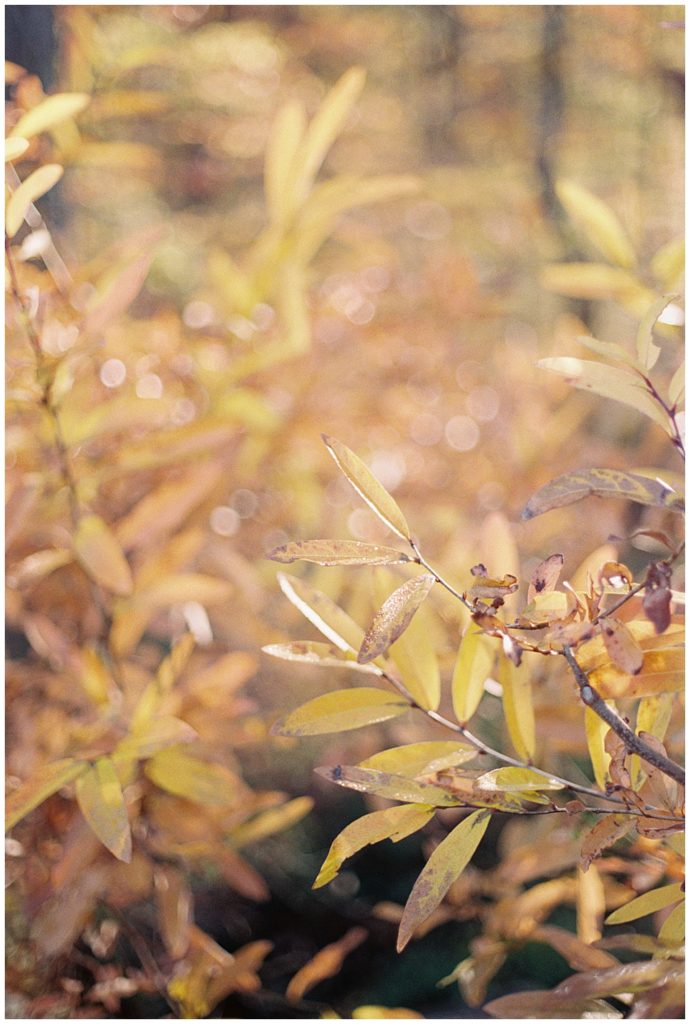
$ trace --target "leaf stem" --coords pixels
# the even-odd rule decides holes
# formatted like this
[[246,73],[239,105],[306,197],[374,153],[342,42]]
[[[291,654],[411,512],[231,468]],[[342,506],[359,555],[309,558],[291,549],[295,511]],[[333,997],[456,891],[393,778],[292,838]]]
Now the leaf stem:
[[468,610],[472,611],[472,604],[466,599],[465,595],[456,589],[435,570],[427,561],[422,554],[415,541],[410,538],[409,543],[415,556],[415,561],[426,569],[436,580],[441,585],[453,596],[463,604]]
[[659,393],[652,381],[644,374],[640,373],[650,396],[658,403],[669,418],[673,432],[670,439],[678,451],[684,462],[685,460],[685,449],[683,440],[676,417],[676,406],[669,407]]

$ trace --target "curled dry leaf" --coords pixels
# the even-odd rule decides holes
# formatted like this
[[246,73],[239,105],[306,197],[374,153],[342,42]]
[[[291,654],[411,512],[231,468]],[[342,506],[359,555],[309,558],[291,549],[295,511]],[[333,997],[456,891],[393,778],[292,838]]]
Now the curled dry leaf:
[[533,601],[537,595],[554,590],[560,576],[564,562],[564,556],[558,553],[550,556],[538,565],[530,578],[527,597],[528,603]]
[[635,823],[630,815],[610,815],[602,816],[585,836],[582,842],[580,863],[583,871],[587,871],[593,860],[601,854],[603,850],[609,848],[618,840],[629,833]]
[[671,586],[671,567],[665,562],[654,562],[649,566],[645,583],[645,592],[643,600],[643,609],[646,616],[652,623],[657,634],[663,633],[670,626],[671,616],[671,601],[672,597]]
[[477,581],[471,588],[469,592],[469,597],[492,600],[496,598],[504,598],[518,590],[519,584],[516,576],[508,574],[499,579],[494,579],[487,576],[475,574]]
[[389,596],[375,617],[361,644],[357,659],[361,663],[371,662],[386,651],[403,633],[411,621],[414,615],[435,584],[436,578],[430,574],[423,574],[406,581]]
[[365,928],[355,927],[348,930],[342,938],[322,949],[291,978],[286,990],[286,997],[289,1002],[298,1001],[312,988],[320,982],[337,974],[341,967],[346,956],[365,941],[369,933]]

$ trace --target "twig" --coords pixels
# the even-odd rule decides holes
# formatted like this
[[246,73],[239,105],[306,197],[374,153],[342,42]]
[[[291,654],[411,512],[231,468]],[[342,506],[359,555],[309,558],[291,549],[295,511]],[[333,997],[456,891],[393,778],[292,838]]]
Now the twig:
[[683,439],[678,424],[675,413],[676,407],[669,407],[661,396],[652,382],[646,375],[640,373],[646,388],[651,397],[659,404],[670,420],[673,432],[670,439],[678,451],[684,462],[685,460],[685,451]]
[[471,603],[467,601],[465,595],[456,589],[435,570],[426,560],[413,540],[409,538],[409,543],[414,553],[416,562],[426,568],[429,573],[431,573],[439,584],[443,586],[447,591],[464,605],[467,609],[471,611],[472,607]]
[[563,653],[572,671],[578,685],[583,703],[608,724],[613,731],[622,739],[628,751],[635,754],[683,786],[685,785],[685,773],[682,767],[650,747],[625,723],[613,709],[609,707],[591,684],[587,675],[576,660],[570,647],[566,645],[563,649]]

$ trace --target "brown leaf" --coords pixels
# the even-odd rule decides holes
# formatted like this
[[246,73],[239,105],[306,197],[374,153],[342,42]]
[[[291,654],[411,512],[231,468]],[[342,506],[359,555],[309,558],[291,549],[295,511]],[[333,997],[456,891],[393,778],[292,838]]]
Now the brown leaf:
[[154,882],[160,932],[168,952],[173,959],[180,959],[186,952],[189,945],[189,926],[192,920],[192,895],[183,872],[172,865],[158,865],[154,872]]
[[386,651],[399,638],[411,621],[415,613],[426,598],[436,582],[436,578],[430,574],[422,574],[406,581],[391,594],[376,615],[372,624],[361,644],[357,659],[361,663],[371,662]]
[[646,579],[643,606],[644,613],[654,626],[656,633],[661,635],[668,627],[671,620],[671,568],[666,562],[655,562],[649,566]]
[[322,949],[291,978],[286,990],[286,997],[288,1001],[295,1002],[299,1000],[312,988],[320,982],[337,974],[341,968],[346,956],[368,938],[367,930],[360,927],[355,927],[348,930],[342,938]]
[[581,870],[586,871],[594,859],[600,855],[603,850],[608,848],[630,831],[633,825],[633,820],[630,815],[604,815],[585,836],[582,843],[581,854]]
[[482,576],[476,575],[477,582],[470,588],[469,595],[473,598],[479,598],[491,600],[498,598],[503,598],[517,591],[519,584],[516,576],[507,573],[505,576],[499,579],[494,579],[487,576]]
[[613,663],[628,674],[635,675],[641,671],[644,660],[644,652],[627,627],[619,621],[606,616],[601,623],[602,638],[607,651]]
[[599,997],[627,992],[643,991],[652,985],[666,983],[683,971],[682,965],[666,960],[652,960],[624,964],[607,969],[586,971],[568,978],[554,989],[554,995],[575,999]]
[[553,590],[557,583],[564,564],[564,555],[556,553],[550,556],[538,565],[531,576],[528,589],[527,602],[531,603],[538,594]]
[[536,926],[530,937],[531,940],[545,942],[562,955],[572,969],[579,971],[619,966],[615,957],[582,941],[570,932],[557,926],[545,924]]

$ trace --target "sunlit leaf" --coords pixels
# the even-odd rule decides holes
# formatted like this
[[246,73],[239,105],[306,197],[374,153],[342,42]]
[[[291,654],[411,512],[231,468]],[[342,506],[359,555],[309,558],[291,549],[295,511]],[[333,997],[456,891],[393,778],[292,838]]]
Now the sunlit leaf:
[[139,760],[148,758],[159,751],[178,744],[190,742],[197,738],[197,733],[192,727],[182,720],[173,716],[162,716],[148,721],[141,729],[131,732],[118,744],[113,753],[113,757],[116,761]]
[[659,941],[668,947],[677,947],[683,944],[685,939],[685,925],[686,913],[685,900],[681,904],[673,909],[668,916],[661,927],[658,934]]
[[682,511],[684,503],[680,495],[661,480],[612,469],[595,468],[566,473],[552,480],[531,497],[522,514],[523,519],[529,519],[556,508],[579,501],[589,496],[623,498],[640,504]]
[[655,253],[650,262],[650,270],[663,289],[670,289],[676,286],[682,277],[685,266],[685,239],[679,238],[665,244]]
[[12,238],[21,227],[28,208],[37,200],[51,189],[60,179],[64,172],[63,167],[57,164],[45,164],[30,174],[16,189],[10,196],[7,202],[5,214],[5,225],[8,238]]
[[539,564],[534,571],[530,579],[527,598],[528,602],[532,602],[537,595],[550,592],[555,588],[563,567],[564,559],[562,554],[553,554]]
[[562,790],[565,785],[558,779],[547,777],[529,768],[515,767],[503,767],[486,772],[475,780],[475,786],[479,789],[489,792],[519,792],[531,790],[544,791]]
[[336,565],[376,565],[399,562],[407,562],[411,560],[408,555],[394,549],[356,541],[332,540],[312,540],[300,542],[292,542],[276,548],[269,552],[267,557],[275,561],[286,564],[299,560],[303,560],[327,566]]
[[635,254],[632,244],[613,211],[602,201],[588,190],[572,180],[562,179],[556,183],[555,189],[559,199],[573,222],[583,231],[587,238],[599,251],[603,256],[627,270],[635,265]]
[[368,663],[385,653],[388,649],[402,634],[408,626],[419,607],[428,595],[436,582],[436,578],[430,574],[422,574],[406,581],[389,596],[375,617],[361,644],[357,660],[361,663]]
[[323,439],[330,453],[343,473],[362,498],[391,530],[404,540],[410,540],[410,531],[403,515],[393,498],[387,492],[362,460],[346,446],[336,439],[323,435]]
[[685,385],[685,360],[679,366],[673,375],[669,384],[668,394],[670,405],[676,406],[682,403],[684,399]]
[[21,117],[11,130],[10,137],[18,137],[29,138],[48,130],[60,123],[74,117],[86,108],[90,102],[90,95],[83,93],[59,93],[47,97]]
[[372,793],[390,800],[396,800],[407,803],[421,803],[436,807],[457,806],[463,802],[448,790],[438,786],[412,780],[391,773],[360,767],[338,765],[333,768],[318,768],[316,773],[341,786],[361,792]]
[[628,674],[636,674],[642,669],[644,658],[642,648],[624,624],[612,617],[605,617],[601,623],[601,634],[607,651],[614,664]]
[[277,578],[282,591],[285,595],[320,632],[339,648],[344,651],[357,652],[364,637],[364,631],[351,619],[349,615],[327,596],[300,579],[283,573],[278,573]]
[[679,646],[645,650],[642,667],[637,674],[632,675],[610,662],[601,665],[589,673],[590,682],[604,698],[635,697],[647,697],[657,694],[681,691],[684,687],[685,655],[684,647],[679,642]]
[[122,787],[112,760],[108,757],[101,757],[76,778],[76,799],[83,816],[99,839],[115,857],[126,862],[131,859],[132,846],[131,833]]
[[454,713],[461,724],[467,723],[475,712],[483,696],[485,683],[492,669],[496,655],[496,646],[494,641],[484,635],[479,627],[472,623],[464,634],[459,648],[452,679],[451,689]]
[[397,944],[398,951],[402,950],[407,944],[415,930],[439,905],[451,886],[466,867],[481,841],[491,818],[491,812],[484,810],[474,812],[460,822],[434,850],[417,880],[407,901],[400,925]]
[[348,657],[347,653],[334,646],[319,641],[295,641],[290,643],[268,645],[262,648],[263,652],[283,660],[294,661],[326,667],[345,668],[363,673],[380,675],[382,671],[375,666],[369,664],[363,665],[358,663],[352,654]]
[[40,768],[15,790],[9,793],[6,800],[6,830],[10,829],[18,822],[52,795],[73,780],[88,767],[83,761],[78,761],[72,758],[66,758],[48,764]]
[[297,101],[289,101],[278,113],[267,143],[264,166],[264,185],[269,215],[275,224],[282,225],[286,223],[295,209],[297,197],[295,193],[295,175],[306,126],[306,118],[303,106]]
[[296,798],[287,802],[276,808],[270,808],[247,821],[230,830],[229,836],[234,847],[238,848],[261,841],[267,837],[286,830],[299,821],[313,809],[314,799],[305,796]]
[[205,805],[232,806],[237,803],[241,793],[241,786],[239,778],[221,764],[202,761],[178,747],[171,747],[155,753],[146,763],[144,770],[149,779],[162,789],[176,796]]
[[577,341],[592,351],[604,357],[607,361],[620,362],[628,366],[642,370],[644,369],[638,362],[637,358],[629,352],[621,345],[617,343],[608,341],[603,341],[588,335],[577,335]]
[[654,326],[665,309],[676,296],[668,295],[654,301],[642,320],[636,336],[636,346],[637,358],[645,371],[651,370],[656,363],[662,349],[653,342],[653,334]]
[[366,929],[359,927],[353,927],[347,931],[341,939],[324,947],[293,976],[288,984],[285,995],[288,1001],[296,1001],[302,999],[306,992],[320,982],[337,974],[340,970],[347,955],[365,941],[369,934]]
[[519,584],[517,577],[512,574],[507,574],[499,579],[494,579],[482,574],[477,573],[475,577],[476,582],[472,586],[469,593],[472,598],[479,598],[488,600],[492,600],[498,597],[502,599],[518,590]]
[[113,682],[111,674],[105,661],[98,649],[93,646],[86,646],[80,651],[81,669],[79,681],[90,699],[98,706],[108,705],[113,693]]
[[397,1007],[393,1008],[379,1005],[364,1005],[355,1008],[352,1012],[352,1019],[369,1019],[373,1020],[386,1019],[423,1019],[423,1015],[412,1010],[405,1008]]
[[540,284],[546,289],[560,294],[577,298],[602,299],[611,298],[625,303],[634,297],[646,307],[653,296],[651,289],[644,288],[632,274],[620,268],[601,263],[577,262],[550,264],[540,272]]
[[344,731],[384,721],[399,716],[409,710],[410,704],[400,695],[369,687],[363,687],[324,694],[313,699],[290,713],[272,727],[273,733],[281,735],[303,736]]
[[499,678],[503,691],[503,706],[506,723],[511,740],[516,751],[521,758],[529,760],[534,756],[536,744],[535,722],[530,675],[527,666],[523,663],[517,668],[509,658],[501,655],[499,662]]
[[5,144],[5,162],[11,162],[20,158],[26,151],[30,147],[27,138],[15,137],[6,139]]
[[[603,816],[599,819],[590,831],[586,833],[582,841],[581,854],[581,870],[586,871],[593,860],[600,855],[603,850],[608,848],[630,831],[635,823],[629,815],[618,815],[614,813]],[[601,783],[597,778],[598,784],[603,788],[605,777],[604,770]]]
[[672,431],[668,415],[658,402],[651,396],[638,375],[624,368],[611,366],[603,363],[567,356],[542,359],[537,364],[540,368],[561,375],[573,386],[622,403],[642,413],[654,421],[671,437]]
[[359,767],[372,769],[412,778],[432,773],[467,762],[477,757],[477,748],[453,741],[422,741],[383,750],[360,762]]
[[678,902],[684,898],[683,889],[681,883],[673,883],[649,891],[633,899],[628,903],[617,909],[605,919],[605,924],[612,925],[633,921]]
[[133,587],[132,573],[118,541],[111,529],[100,516],[92,514],[81,518],[74,537],[74,550],[79,563],[93,580],[111,592],[123,596],[131,594]]
[[[441,699],[441,676],[435,641],[434,628],[436,624],[432,619],[429,606],[422,604],[403,632],[388,649],[386,657],[391,660],[406,690],[418,705],[427,710],[437,710]],[[378,569],[375,574],[375,600],[383,604],[396,581],[392,574],[382,569]]]

